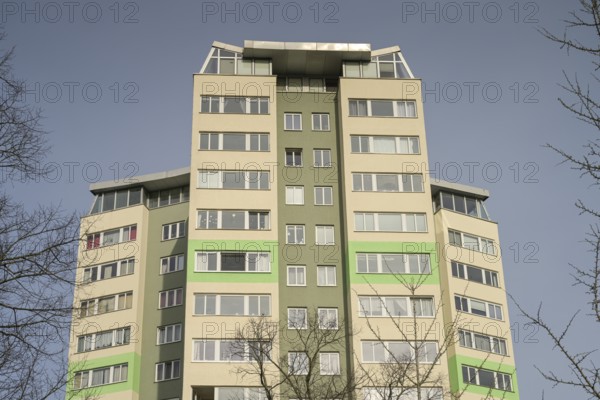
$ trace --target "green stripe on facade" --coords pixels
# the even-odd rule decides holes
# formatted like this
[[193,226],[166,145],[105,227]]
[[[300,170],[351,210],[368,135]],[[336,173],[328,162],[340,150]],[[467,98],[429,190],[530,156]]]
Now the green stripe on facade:
[[[460,393],[465,392],[483,395],[489,395],[494,398],[501,398],[507,400],[518,400],[519,398],[516,371],[515,366],[487,360],[475,358],[460,355],[456,355],[448,358],[448,366],[450,386],[452,393]],[[512,378],[512,383],[513,391],[511,392],[488,388],[471,384],[467,384],[463,382],[461,367],[463,365],[490,370],[510,374]]]
[[[226,240],[188,240],[187,269],[187,282],[224,282],[247,283],[274,283],[278,282],[279,272],[279,244],[275,241]],[[195,272],[196,251],[230,251],[253,252],[269,252],[271,255],[271,272]]]
[[430,254],[431,272],[421,283],[425,285],[440,285],[439,266],[437,252],[436,242],[366,242],[350,241],[348,244],[348,261],[350,282],[353,284],[400,284],[399,280],[404,278],[409,282],[422,279],[422,275],[412,274],[375,274],[357,273],[356,258],[356,253],[407,253],[411,254],[418,253],[425,253]]

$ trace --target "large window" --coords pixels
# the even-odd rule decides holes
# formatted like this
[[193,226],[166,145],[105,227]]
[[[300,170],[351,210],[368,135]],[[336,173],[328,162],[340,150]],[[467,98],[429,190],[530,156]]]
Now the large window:
[[265,133],[232,133],[200,133],[199,150],[205,150],[216,151],[220,150],[225,151],[258,151],[265,152],[269,151],[269,134]]
[[234,210],[197,210],[198,220],[197,229],[221,229],[244,230],[266,230],[270,229],[270,224],[269,211],[256,211]]
[[419,398],[423,400],[443,400],[443,389],[438,387],[429,387],[418,389],[414,388],[396,387],[391,388],[387,387],[367,387],[363,389],[364,400],[384,400],[388,399],[407,400],[418,400]]
[[430,258],[430,254],[414,254],[392,253],[356,253],[357,267],[357,273],[400,274],[431,274]]
[[96,195],[95,201],[90,214],[94,214],[137,205],[142,203],[142,187],[137,187],[139,188],[123,189],[123,190],[107,192]]
[[336,266],[317,266],[317,286],[336,286]]
[[438,352],[438,347],[436,342],[419,342],[397,341],[361,341],[363,362],[368,363],[410,363],[414,362],[418,359],[418,363],[433,363],[437,362]]
[[88,250],[124,242],[136,240],[137,232],[137,226],[136,224],[124,227],[91,234],[87,235],[86,241],[87,243],[86,249]]
[[322,186],[316,186],[314,189],[314,205],[333,205],[333,191],[332,187]]
[[173,289],[159,292],[159,309],[169,308],[170,307],[179,306],[183,304],[183,288],[176,288],[178,289]]
[[325,113],[313,113],[312,116],[312,130],[315,131],[329,131],[330,129],[330,121],[329,114]]
[[244,114],[269,114],[269,97],[242,97],[220,96],[201,96],[201,112],[206,113]]
[[264,252],[250,252],[228,251],[221,251],[217,252],[196,252],[196,263],[195,272],[270,272],[270,253]]
[[419,138],[416,136],[351,136],[351,151],[354,153],[369,153],[392,154],[420,154]]
[[80,389],[127,381],[128,377],[128,363],[115,365],[83,371],[79,371],[74,374],[73,383],[73,389]]
[[286,244],[305,244],[305,225],[286,225]]
[[427,232],[426,214],[422,213],[375,213],[355,212],[355,227],[356,231],[376,231],[399,232]]
[[302,149],[286,149],[285,152],[285,166],[288,167],[301,167],[302,165]]
[[270,60],[266,59],[258,59],[244,58],[241,53],[213,47],[209,56],[201,73],[205,74],[240,75],[271,75]]
[[287,313],[288,311],[288,318],[287,323],[288,329],[307,329],[308,325],[308,316],[306,308],[288,308]]
[[510,374],[503,373],[480,368],[462,365],[463,382],[469,384],[507,391],[512,391],[512,380]]
[[460,329],[458,330],[459,342],[462,347],[471,348],[487,352],[507,356],[507,349],[506,340],[501,338]]
[[301,131],[302,129],[302,114],[300,113],[284,113],[284,130]]
[[485,238],[453,230],[448,230],[450,244],[461,247],[491,255],[496,255],[496,245],[492,239]]
[[359,316],[366,317],[404,317],[413,316],[414,310],[414,316],[421,317],[434,317],[434,309],[433,298],[423,297],[378,296],[359,296]]
[[435,207],[436,211],[440,208],[448,209],[457,212],[475,217],[489,220],[490,218],[482,200],[461,195],[444,192],[440,192],[435,198]]
[[485,301],[462,296],[454,295],[456,310],[476,315],[478,315],[498,320],[503,320],[503,314],[501,305],[496,304]]
[[318,308],[318,319],[319,329],[338,329],[338,308]]
[[402,55],[398,52],[397,52],[371,57],[371,61],[364,61],[360,62],[356,61],[344,61],[344,77],[378,78],[394,78],[398,79],[403,78],[412,78],[412,76],[404,62]]
[[78,336],[77,348],[77,352],[84,352],[96,350],[128,344],[130,343],[131,329],[130,327],[116,329]]
[[405,118],[416,117],[416,102],[413,100],[361,100],[349,99],[349,116],[356,116],[381,117],[392,117]]
[[314,159],[314,167],[332,167],[331,150],[327,149],[326,149],[316,149],[313,151]]
[[266,341],[245,341],[223,340],[215,340],[197,339],[193,341],[193,356],[192,361],[197,362],[208,362],[212,361],[219,362],[245,362],[257,360],[260,358],[267,361],[270,356],[272,346],[270,342]]
[[453,260],[451,263],[452,274],[454,277],[495,287],[499,287],[498,273],[497,272],[481,268],[466,264],[459,263]]
[[271,295],[265,295],[223,294],[195,294],[195,304],[194,313],[197,315],[211,315],[234,316],[271,316]]
[[309,359],[307,354],[303,352],[288,352],[288,360],[289,374],[294,375],[308,375],[309,369]]
[[178,255],[174,255],[161,258],[160,263],[160,275],[184,270],[184,257],[183,253]]
[[320,375],[340,375],[340,360],[339,353],[329,352],[325,352],[323,353],[319,353]]
[[334,230],[334,226],[316,226],[315,231],[316,229],[316,245],[335,245]]
[[155,381],[158,382],[167,380],[178,379],[180,376],[180,360],[174,360],[170,361],[161,362],[156,364],[155,375]]
[[189,201],[189,186],[185,186],[152,192],[148,196],[148,208],[154,208],[172,205],[181,203]]
[[122,276],[133,274],[134,272],[135,259],[130,257],[129,259],[119,260],[104,264],[92,266],[84,269],[82,281],[83,283],[87,283]]
[[287,266],[287,286],[306,286],[306,267],[304,266],[294,265],[296,266]]
[[382,174],[360,173],[352,173],[353,183],[353,191],[394,192],[423,192],[423,178],[421,174]]
[[110,312],[133,308],[132,307],[132,291],[86,300],[80,302],[80,317],[86,317],[103,314]]
[[162,326],[157,328],[157,344],[159,345],[177,342],[181,341],[182,335],[182,325],[180,323],[176,324]]
[[162,225],[162,241],[185,237],[186,231],[186,226],[185,221],[181,221],[173,223]]
[[233,189],[242,190],[246,189],[253,190],[268,190],[270,187],[270,175],[268,171],[232,171],[199,170],[198,173],[198,188],[205,189]]
[[286,186],[286,204],[291,205],[304,205],[304,186]]

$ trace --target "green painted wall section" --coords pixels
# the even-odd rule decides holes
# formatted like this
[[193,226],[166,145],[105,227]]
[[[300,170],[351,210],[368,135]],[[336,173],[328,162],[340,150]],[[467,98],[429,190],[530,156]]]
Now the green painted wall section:
[[[421,282],[426,285],[440,285],[439,265],[436,242],[362,242],[352,241],[348,243],[348,265],[349,269],[348,273],[352,284],[400,284],[399,279],[406,279],[406,282]],[[377,274],[357,273],[356,258],[356,253],[430,253],[431,273],[424,280],[422,275],[410,274],[397,275],[391,274]]]
[[123,382],[105,385],[76,391],[72,389],[72,383],[67,390],[67,399],[71,396],[75,399],[83,398],[87,395],[91,395],[100,396],[112,393],[126,391],[133,391],[139,393],[140,389],[140,378],[141,356],[135,352],[131,352],[108,357],[103,357],[76,363],[69,363],[69,382],[72,382],[73,377],[76,372],[126,363],[128,364],[128,377],[127,381]]
[[[460,355],[456,355],[448,358],[448,365],[450,386],[452,393],[463,392],[479,394],[485,396],[488,394],[494,398],[509,400],[519,400],[518,388],[516,370],[514,366],[495,362],[483,359],[474,358]],[[511,374],[512,380],[513,391],[509,392],[470,384],[463,383],[461,366],[463,365]]]
[[[274,283],[278,282],[279,276],[279,244],[275,241],[224,240],[213,241],[197,240],[190,240],[188,243],[187,260],[187,282],[214,282],[257,283]],[[271,272],[195,272],[196,251],[227,251],[246,251],[250,252],[263,251],[271,253]]]

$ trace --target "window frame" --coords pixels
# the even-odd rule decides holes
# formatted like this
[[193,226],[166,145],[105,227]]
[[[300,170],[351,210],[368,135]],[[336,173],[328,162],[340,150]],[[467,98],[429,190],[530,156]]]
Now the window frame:
[[[256,170],[208,170],[198,169],[196,188],[204,190],[271,190],[271,178],[270,171]],[[225,181],[225,177],[227,173],[239,173],[241,178],[243,181],[243,187],[224,187]],[[256,180],[251,175],[256,173]],[[266,182],[266,187],[262,186]],[[217,186],[213,186],[215,182]],[[210,174],[213,176],[209,178]]]
[[[332,157],[331,149],[313,149],[313,168],[332,168],[334,164]],[[328,156],[329,158],[329,162],[325,161]]]
[[[335,225],[315,225],[315,245],[324,246],[331,246],[335,245]],[[320,241],[320,237],[325,241]]]
[[[478,316],[500,321],[505,321],[504,315],[505,316],[503,308],[501,304],[491,302],[484,300],[477,299],[461,295],[454,294],[454,297],[455,307],[454,307],[457,312],[462,312]],[[472,302],[478,302],[484,304],[485,311],[485,315],[473,311]],[[497,318],[498,314],[500,314],[500,318]],[[490,311],[493,309],[493,313]]]
[[[428,318],[435,318],[436,315],[435,300],[433,296],[373,296],[365,295],[367,296],[358,295],[358,307],[359,317],[366,318],[403,318],[407,317]],[[390,300],[399,299],[406,299],[406,315],[392,315],[389,313],[389,309],[386,304],[386,300]],[[418,309],[414,304],[415,301],[420,301],[422,300],[427,300],[431,302],[431,315],[413,315],[413,308]],[[372,315],[374,302],[379,302],[379,308],[381,311],[381,315]],[[362,299],[367,300],[368,298],[370,310],[366,310],[363,308]],[[365,313],[368,311],[369,314]]]
[[[157,328],[157,333],[156,344],[158,346],[167,344],[180,342],[182,340],[183,332],[183,327],[182,323],[177,323],[173,324],[159,326]],[[169,335],[168,330],[170,329],[172,330],[171,337],[172,335],[172,340],[167,340]],[[163,336],[164,339],[161,343],[161,329],[165,332]],[[180,333],[177,337],[177,332]],[[179,329],[178,332],[177,329],[178,327]]]
[[[427,213],[411,212],[370,212],[354,211],[354,232],[391,232],[414,233],[428,233]],[[384,216],[399,216],[401,223],[401,230],[381,230],[380,227],[382,224],[380,218]],[[409,225],[409,218],[413,218],[415,229],[419,227],[417,217],[423,217],[422,221],[424,224],[424,230],[408,230],[406,229]],[[366,218],[368,215],[372,216],[373,222],[373,229],[366,229],[368,226]],[[363,220],[362,224],[365,229],[358,229],[358,225],[357,223],[359,216]]]
[[[181,359],[174,359],[176,360],[171,360],[159,362],[155,364],[155,382],[160,382],[172,380],[181,378]],[[170,375],[168,378],[166,375],[165,370],[168,364],[170,365]],[[159,367],[162,366],[162,379],[159,379]],[[174,373],[177,372],[177,374]]]
[[[337,286],[337,267],[333,265],[317,265],[317,286],[320,287],[333,287]],[[319,278],[319,272],[321,271],[325,271],[325,276],[324,274],[326,284],[320,284],[320,282],[322,282]],[[326,272],[329,271],[329,267],[333,269],[333,279],[334,281],[332,285],[329,281],[329,274]]]
[[[334,202],[333,199],[333,187],[331,186],[315,186],[314,189],[314,205],[317,206],[332,206]],[[326,202],[327,197],[326,192],[329,192],[329,196],[331,200],[330,204]],[[323,200],[321,201],[323,202],[319,202],[319,199]],[[319,191],[321,192],[319,195]]]
[[[431,258],[429,253],[376,253],[358,252],[355,254],[356,266],[356,274],[416,274],[411,271],[411,264],[412,256],[417,256],[416,260],[418,265],[418,275],[432,275]],[[384,269],[384,260],[385,256],[402,256],[403,260],[404,272],[394,272]],[[362,272],[359,268],[362,256],[364,256],[367,270]],[[370,263],[374,261],[368,259],[375,257],[375,261],[377,270],[374,272],[370,271]],[[422,261],[424,257],[428,260],[426,262]]]
[[[290,287],[305,287],[307,286],[306,273],[306,266],[304,265],[287,265],[286,272],[287,270],[287,286]],[[295,276],[297,282],[298,278],[298,272],[301,271],[301,277],[302,283],[291,283],[290,280],[291,276],[290,273],[293,269]]]
[[[270,210],[234,210],[197,209],[196,212],[197,219],[196,230],[215,230],[234,231],[238,230],[259,231],[266,231],[271,229],[271,215]],[[232,213],[238,212],[244,214],[244,227],[227,228],[223,228],[223,212]],[[202,216],[201,218],[201,213],[206,213],[206,227],[201,226]],[[257,227],[255,228],[251,228],[251,217],[256,217]],[[214,217],[212,213],[216,213],[216,227],[209,227]]]
[[[319,132],[331,132],[330,115],[329,113],[312,113],[311,116],[311,123],[312,131]],[[322,129],[323,127],[323,121],[326,120],[327,125],[327,129]],[[315,117],[317,117],[318,123],[318,127],[316,126],[315,121],[316,121]]]
[[[308,329],[308,309],[305,307],[287,307],[287,329],[304,330]],[[296,327],[296,324],[291,317],[293,313],[304,314],[304,319],[302,324]]]
[[[159,291],[158,295],[158,309],[164,309],[171,308],[183,305],[184,301],[183,296],[184,295],[182,286],[178,288],[170,289]],[[162,304],[162,297],[165,296],[164,306]],[[172,294],[173,303],[172,304],[169,300]]]
[[[161,233],[162,235],[161,237],[163,242],[176,239],[186,237],[186,222],[184,219],[183,221],[179,221],[162,225]],[[175,228],[175,232],[173,235],[173,228]]]
[[[220,151],[243,152],[270,152],[270,134],[263,132],[199,132],[198,145],[198,151]],[[245,146],[244,150],[228,149],[224,148],[225,138],[228,135],[245,135]],[[252,149],[253,136],[256,136],[257,144],[258,149]],[[212,134],[216,136],[216,148],[212,148],[213,140]],[[208,146],[203,146],[203,136],[207,135],[207,142]],[[262,141],[266,136],[266,150],[262,145],[263,141]]]
[[[219,293],[194,293],[194,303],[193,316],[215,316],[234,317],[247,316],[251,317],[256,316],[271,316],[273,311],[272,308],[272,299],[270,294],[255,294]],[[224,297],[239,297],[243,297],[243,314],[222,314],[222,301]],[[212,302],[214,299],[214,313],[207,313],[207,306],[208,302],[210,296]],[[251,300],[255,297],[258,314],[251,314]],[[202,303],[204,306],[202,313],[198,313],[197,307],[199,297],[204,297]],[[265,299],[268,307],[268,314],[262,313],[263,309],[262,308],[264,299]]]
[[[285,204],[288,205],[303,205],[305,204],[304,195],[305,191],[304,190],[304,186],[289,185],[285,185]],[[291,189],[292,193],[291,196],[293,201],[291,202],[288,201],[289,196],[289,192]],[[300,197],[300,202],[295,198],[299,195]],[[297,193],[299,190],[299,194]]]
[[[199,112],[203,114],[216,114],[261,115],[270,115],[270,98],[267,96],[226,96],[200,95],[200,108]],[[225,112],[225,107],[226,99],[244,99],[244,112]],[[256,108],[259,112],[255,113],[251,112],[253,107],[253,103],[256,103]],[[207,110],[205,110],[204,104],[208,104]],[[266,112],[260,112],[265,108],[266,108]],[[215,103],[217,110],[213,110],[215,107]]]
[[[348,98],[349,106],[348,117],[364,117],[387,118],[418,118],[419,116],[417,109],[417,104],[416,100],[408,99],[376,99]],[[391,103],[392,115],[373,115],[373,102]],[[366,102],[365,107],[366,105],[365,115],[357,114],[352,114],[353,108],[357,111],[361,108],[358,107],[359,102]],[[408,115],[408,110],[410,109],[409,104],[411,104],[414,111],[414,115]],[[404,109],[404,115],[400,112],[400,108]],[[356,107],[351,105],[356,102]]]
[[[178,254],[165,256],[160,258],[160,264],[159,275],[163,275],[177,272],[185,270],[185,256],[182,252],[182,254]],[[175,259],[175,269],[171,270],[171,259]],[[166,269],[165,267],[166,264]]]
[[[294,112],[284,112],[284,131],[303,131],[302,127],[303,123],[302,119],[302,113]],[[291,123],[292,127],[288,126],[288,117],[291,117]],[[297,122],[298,122],[299,126],[295,126]],[[296,120],[297,118],[299,120],[297,121]]]
[[[286,224],[286,244],[306,245],[306,232],[305,225],[301,224]],[[294,240],[293,242],[289,241],[289,232],[290,227],[294,229]],[[298,232],[299,229],[302,233],[302,240],[297,242]]]
[[[334,376],[341,375],[340,355],[339,352],[319,352],[319,374],[323,376]],[[325,362],[324,361],[325,356],[328,359],[326,365],[330,368],[324,369]]]
[[[271,252],[255,252],[231,250],[220,250],[218,251],[195,251],[195,263],[194,272],[201,273],[271,273]],[[236,254],[244,257],[244,270],[242,271],[227,270],[223,271],[222,268],[222,254]],[[267,260],[267,269],[265,270],[258,269],[254,270],[249,269],[251,265],[250,258],[252,256],[257,256],[256,260],[266,256]],[[199,257],[203,256],[208,257],[214,254],[215,256],[215,269],[201,269],[202,264],[199,261]],[[257,262],[256,267],[260,266]]]
[[[299,168],[303,167],[303,152],[301,148],[286,148],[285,150],[284,161],[284,166],[286,167],[295,168]],[[288,154],[292,155],[293,163],[289,164],[288,163]],[[296,160],[298,156],[299,158],[299,164],[296,164]]]
[[[318,307],[317,310],[318,325],[319,329],[324,330],[335,330],[339,329],[338,308],[328,307]],[[327,325],[323,325],[324,319],[327,319],[326,323],[329,322],[329,314],[333,312],[334,316],[333,320],[334,324],[330,326],[329,323]],[[322,317],[322,312],[328,314],[324,317]]]

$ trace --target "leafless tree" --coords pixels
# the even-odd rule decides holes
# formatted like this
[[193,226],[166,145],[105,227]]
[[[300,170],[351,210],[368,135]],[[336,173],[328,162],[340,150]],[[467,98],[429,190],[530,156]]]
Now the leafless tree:
[[[565,21],[565,31],[561,36],[544,29],[539,30],[546,38],[558,44],[569,53],[591,56],[593,69],[590,75],[590,83],[585,83],[577,76],[564,73],[565,82],[562,86],[566,93],[566,98],[559,98],[560,104],[570,113],[580,120],[600,130],[600,100],[595,97],[593,87],[599,84],[597,72],[600,67],[600,2],[596,0],[579,0],[579,9],[570,13],[569,17]],[[595,348],[585,351],[574,351],[569,342],[569,335],[580,312],[575,312],[564,327],[558,328],[551,326],[544,317],[541,304],[535,312],[527,311],[513,299],[519,309],[530,324],[539,328],[550,340],[553,350],[559,353],[571,373],[564,374],[545,368],[536,367],[545,379],[552,383],[553,387],[562,386],[575,390],[575,393],[585,394],[588,399],[600,399],[600,370]],[[590,316],[596,322],[600,323],[600,294],[599,290],[600,270],[600,232],[597,220],[600,216],[600,211],[578,200],[576,206],[582,214],[593,218],[586,240],[592,255],[588,266],[571,265],[575,285],[581,286],[589,297]],[[600,183],[600,143],[598,138],[585,143],[583,154],[578,155],[567,152],[551,144],[546,145],[561,156],[564,162],[580,173],[582,178],[591,179],[592,187],[596,188]]]
[[[31,212],[10,197],[6,190],[17,180],[33,178],[43,173],[38,166],[48,150],[46,137],[40,126],[40,113],[23,102],[24,82],[14,78],[11,65],[14,49],[8,49],[0,57],[0,80],[2,84],[2,95],[0,99],[0,172],[1,176],[0,211],[0,372],[0,397],[7,400],[20,399],[47,399],[62,395],[66,374],[65,352],[71,311],[72,282],[78,239],[78,222],[75,215],[66,215],[56,206],[40,206]],[[5,42],[5,34],[0,32],[0,44]]]

